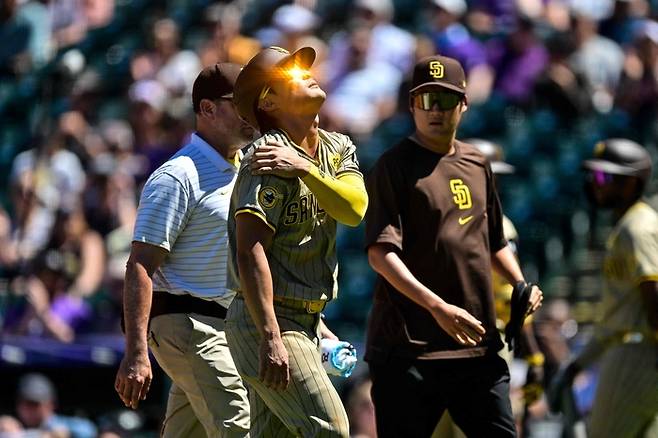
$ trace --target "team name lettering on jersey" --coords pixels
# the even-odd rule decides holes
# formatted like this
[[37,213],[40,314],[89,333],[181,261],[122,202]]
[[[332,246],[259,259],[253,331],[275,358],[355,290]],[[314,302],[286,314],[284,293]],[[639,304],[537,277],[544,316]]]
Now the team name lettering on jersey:
[[[319,205],[315,196],[311,193],[300,196],[299,200],[291,202],[288,204],[285,210],[285,214],[284,225],[300,224],[305,222],[310,219],[314,218],[317,215],[323,215],[325,212]],[[318,219],[322,219],[322,216]]]

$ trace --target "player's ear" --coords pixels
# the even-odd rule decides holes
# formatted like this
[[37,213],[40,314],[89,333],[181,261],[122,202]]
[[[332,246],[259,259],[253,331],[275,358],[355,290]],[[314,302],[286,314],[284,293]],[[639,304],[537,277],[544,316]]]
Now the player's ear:
[[465,94],[461,104],[461,113],[464,113],[468,108],[468,99]]
[[258,101],[258,109],[266,112],[270,112],[277,108],[276,103],[273,99],[271,99],[269,95]]
[[413,115],[415,107],[414,109],[413,99],[413,95],[409,94],[408,105],[409,110]]
[[199,109],[200,114],[206,117],[213,118],[217,112],[217,108],[215,104],[212,100],[208,99],[202,99],[199,104]]

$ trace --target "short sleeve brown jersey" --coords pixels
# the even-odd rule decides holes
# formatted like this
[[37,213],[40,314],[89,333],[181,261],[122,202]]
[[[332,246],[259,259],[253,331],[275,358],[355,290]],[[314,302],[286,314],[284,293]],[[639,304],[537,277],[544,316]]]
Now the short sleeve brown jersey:
[[366,219],[366,246],[382,243],[392,245],[411,272],[418,280],[448,303],[464,308],[484,324],[487,335],[479,347],[462,347],[443,331],[428,311],[407,298],[379,275],[375,288],[373,308],[369,319],[366,360],[374,360],[391,355],[425,359],[482,356],[489,350],[496,351],[502,346],[496,329],[491,277],[491,255],[506,245],[503,233],[501,207],[490,166],[483,155],[472,146],[456,140],[454,155],[441,155],[424,148],[411,138],[407,138],[380,157],[369,177],[367,185],[370,201]]

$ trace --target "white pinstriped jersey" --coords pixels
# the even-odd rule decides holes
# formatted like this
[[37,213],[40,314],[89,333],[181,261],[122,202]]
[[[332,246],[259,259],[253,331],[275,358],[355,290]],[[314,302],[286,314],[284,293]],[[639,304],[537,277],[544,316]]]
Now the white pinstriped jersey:
[[227,161],[198,135],[194,133],[189,144],[184,147],[150,176],[142,192],[132,241],[144,242],[164,248],[169,252],[163,263],[153,276],[153,289],[177,294],[187,293],[202,298],[211,299],[225,306],[229,305],[235,293],[226,288],[228,253],[227,221],[231,194],[237,175],[237,168]]
[[229,222],[229,233],[231,249],[229,288],[240,290],[240,283],[236,258],[235,225],[235,214],[250,213],[260,217],[274,232],[273,240],[267,254],[272,277],[274,294],[291,298],[309,300],[331,300],[337,297],[337,263],[335,243],[336,235],[336,221],[321,208],[312,192],[299,178],[286,179],[271,175],[252,175],[247,164],[255,148],[271,139],[278,140],[318,166],[320,171],[332,176],[338,176],[349,172],[360,176],[355,146],[347,136],[319,129],[320,140],[316,159],[311,157],[291,141],[283,131],[272,130],[254,142],[246,154],[236,184],[232,198]]

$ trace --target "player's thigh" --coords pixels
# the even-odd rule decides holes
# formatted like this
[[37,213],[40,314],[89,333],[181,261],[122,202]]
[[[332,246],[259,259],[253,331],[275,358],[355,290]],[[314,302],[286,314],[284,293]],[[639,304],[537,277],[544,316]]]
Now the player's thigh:
[[155,317],[151,323],[153,353],[164,370],[179,388],[184,391],[195,414],[206,430],[209,436],[245,436],[249,429],[249,410],[247,393],[233,362],[226,340],[221,319],[192,314],[171,314]]
[[294,435],[306,437],[349,437],[349,428],[347,416],[341,400],[321,364],[319,352],[315,343],[302,333],[287,331],[282,334],[282,339],[288,353],[290,372],[290,384],[286,390],[279,391],[268,388],[256,378],[248,378],[249,386],[255,390],[266,405]]
[[440,388],[435,388],[434,379],[428,379],[427,373],[423,372],[412,361],[389,361],[385,363],[375,362],[369,363],[370,373],[372,381],[371,395],[375,410],[378,437],[420,437],[425,438],[431,436],[445,408]]
[[461,359],[454,372],[458,377],[450,389],[451,396],[447,406],[454,421],[467,436],[496,438],[503,437],[516,437],[516,431],[509,394],[510,377],[506,362],[496,354],[481,358]]
[[203,426],[198,420],[184,391],[178,387],[175,383],[172,383],[169,393],[165,417],[163,423],[161,436],[164,438],[188,437],[193,438],[206,438],[207,435]]
[[[251,428],[250,433],[252,437],[285,438],[291,438],[296,436],[288,428],[269,408],[260,396],[256,390],[255,391],[252,386],[249,390],[249,399],[251,411]],[[258,384],[257,379],[248,379],[248,381],[253,380]]]
[[641,437],[654,419],[658,411],[658,372],[655,367],[655,350],[653,346],[648,344],[628,344],[617,346],[607,352],[601,363],[598,386],[590,418],[590,437]]

